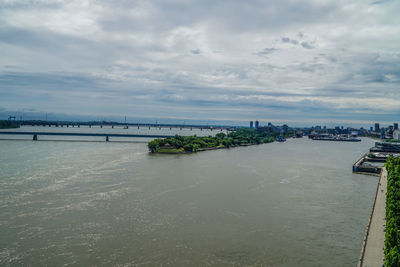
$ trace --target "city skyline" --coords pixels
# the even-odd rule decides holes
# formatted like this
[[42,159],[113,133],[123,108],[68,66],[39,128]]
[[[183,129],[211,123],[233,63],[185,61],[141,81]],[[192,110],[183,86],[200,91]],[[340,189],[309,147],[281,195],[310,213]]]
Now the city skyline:
[[0,117],[5,118],[14,115],[38,119],[48,112],[55,120],[66,118],[78,120],[123,118],[145,120],[222,122],[226,124],[247,125],[250,120],[297,126],[325,125],[330,126],[340,125],[369,128],[377,122],[388,126],[400,118],[400,54],[400,20],[398,16],[400,5],[398,1],[299,1],[295,3],[288,1],[221,1],[217,3],[210,1],[137,1],[133,3],[122,1],[42,1],[5,1],[0,4],[0,48],[3,52],[0,64]]

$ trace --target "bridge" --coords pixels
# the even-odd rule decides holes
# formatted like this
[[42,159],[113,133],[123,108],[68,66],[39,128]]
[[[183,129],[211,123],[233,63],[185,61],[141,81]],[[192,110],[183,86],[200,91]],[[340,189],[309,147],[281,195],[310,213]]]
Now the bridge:
[[43,121],[40,120],[36,121],[20,121],[19,124],[22,125],[32,126],[65,127],[76,127],[80,128],[80,126],[86,126],[90,128],[93,127],[98,127],[102,128],[108,126],[112,128],[117,127],[122,127],[126,128],[133,127],[137,127],[138,129],[143,128],[147,128],[149,129],[154,128],[158,129],[165,128],[173,129],[171,128],[177,128],[184,129],[182,128],[191,129],[210,130],[210,131],[214,130],[218,130],[223,131],[223,130],[232,131],[238,127],[230,126],[207,125],[177,124],[162,124],[158,123],[154,124],[150,123],[130,123],[108,122],[105,121],[101,122],[81,122],[59,121]]
[[105,137],[106,142],[110,141],[110,137],[127,137],[148,138],[163,138],[174,137],[171,135],[155,135],[133,134],[127,134],[105,133],[80,133],[52,132],[40,132],[36,131],[32,132],[12,131],[0,131],[0,135],[28,135],[32,136],[32,140],[36,141],[38,140],[38,136],[74,136],[95,137]]

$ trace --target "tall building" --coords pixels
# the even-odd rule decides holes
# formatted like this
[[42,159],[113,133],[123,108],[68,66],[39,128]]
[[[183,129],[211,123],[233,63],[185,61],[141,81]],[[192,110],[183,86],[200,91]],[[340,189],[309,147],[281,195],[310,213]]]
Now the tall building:
[[250,128],[253,128],[253,121],[250,121]]
[[258,128],[259,126],[259,121],[257,119],[255,122],[255,128]]
[[397,130],[398,128],[398,123],[394,123],[393,126],[394,126],[394,130]]
[[380,128],[379,123],[375,123],[375,132],[380,132]]

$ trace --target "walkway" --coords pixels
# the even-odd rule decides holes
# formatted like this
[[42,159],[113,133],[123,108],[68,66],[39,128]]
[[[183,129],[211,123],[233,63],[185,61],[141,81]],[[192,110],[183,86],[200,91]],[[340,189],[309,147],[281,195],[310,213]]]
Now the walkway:
[[370,220],[369,228],[367,229],[365,245],[364,257],[360,259],[359,266],[370,267],[383,266],[384,262],[384,251],[385,231],[384,233],[385,226],[386,204],[387,178],[387,172],[385,168],[383,168],[379,182],[376,196]]

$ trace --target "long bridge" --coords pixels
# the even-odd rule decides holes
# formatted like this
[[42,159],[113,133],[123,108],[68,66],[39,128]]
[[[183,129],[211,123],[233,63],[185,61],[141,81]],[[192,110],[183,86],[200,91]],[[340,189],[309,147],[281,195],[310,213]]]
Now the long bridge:
[[0,131],[0,135],[28,135],[32,136],[32,140],[36,141],[38,140],[38,136],[73,136],[96,137],[105,137],[107,142],[110,140],[110,137],[126,137],[149,138],[163,138],[174,137],[171,135],[156,135],[134,134],[128,134],[106,133],[83,133],[73,132],[75,133],[69,132],[70,133],[64,132],[51,132],[29,131],[31,132],[25,131]]
[[143,128],[156,128],[160,129],[163,128],[167,128],[171,129],[174,128],[178,128],[182,129],[184,128],[206,130],[221,130],[233,131],[238,127],[232,126],[206,125],[182,124],[166,124],[154,123],[156,124],[150,123],[130,123],[108,122],[105,121],[101,122],[80,122],[58,121],[42,121],[22,121],[18,123],[21,125],[31,126],[56,127],[76,127],[80,128],[80,126],[86,126],[90,128],[93,127],[98,127],[102,128],[106,126],[110,126],[111,128],[118,127],[122,127],[126,128],[133,127],[137,127],[138,129]]

